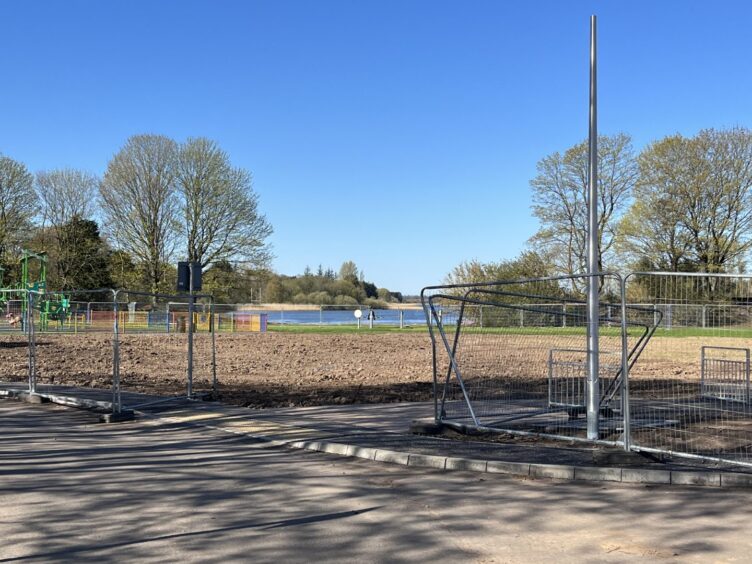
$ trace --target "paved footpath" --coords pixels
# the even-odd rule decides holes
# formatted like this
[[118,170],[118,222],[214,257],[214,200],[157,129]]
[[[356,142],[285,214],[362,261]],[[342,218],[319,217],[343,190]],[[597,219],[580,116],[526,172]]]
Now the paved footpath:
[[0,399],[0,562],[66,561],[341,562],[463,561],[480,562],[628,562],[633,561],[748,562],[752,553],[750,492],[742,489],[575,481],[532,480],[502,475],[401,466],[283,447],[197,423],[203,413],[171,410],[162,418],[144,418],[134,422],[103,425],[90,413],[49,405],[32,405]]
[[[634,453],[624,453],[621,449],[597,447],[580,442],[526,440],[502,443],[470,440],[449,440],[442,436],[415,435],[408,430],[415,419],[432,421],[432,402],[328,406],[257,410],[221,404],[124,392],[123,401],[126,407],[135,410],[140,418],[159,418],[175,423],[187,424],[264,440],[276,446],[285,446],[417,467],[509,474],[524,477],[632,483],[699,485],[714,487],[752,488],[752,468],[680,458],[662,461]],[[45,385],[40,387],[40,393],[53,401],[71,405],[71,401],[102,407],[111,399],[109,391],[89,388],[75,389]],[[13,397],[16,386],[0,383],[0,396]]]

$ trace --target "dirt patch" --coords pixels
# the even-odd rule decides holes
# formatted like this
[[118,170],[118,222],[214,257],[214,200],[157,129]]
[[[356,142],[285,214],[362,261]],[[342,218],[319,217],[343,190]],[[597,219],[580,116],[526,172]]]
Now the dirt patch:
[[[216,363],[221,399],[232,404],[260,407],[415,401],[426,401],[432,398],[431,346],[428,335],[419,333],[364,333],[354,334],[305,334],[283,333],[217,335]],[[568,337],[535,335],[489,335],[482,338],[468,339],[458,351],[459,361],[469,384],[477,378],[486,397],[510,397],[514,393],[546,393],[549,351],[553,348],[581,348],[581,343]],[[37,366],[40,383],[97,387],[110,387],[112,370],[112,339],[109,333],[87,333],[75,335],[41,334],[37,336]],[[120,347],[122,388],[126,390],[165,394],[185,391],[187,335],[148,335],[126,334],[121,337]],[[709,339],[689,338],[655,338],[632,371],[631,385],[634,393],[642,397],[697,395],[700,347]],[[28,364],[28,353],[23,336],[2,335],[0,339],[0,380],[25,380]],[[195,390],[209,389],[211,383],[210,336],[197,333],[195,341]],[[713,345],[748,347],[747,341],[739,339],[715,339]],[[604,338],[604,348],[614,348],[616,343]],[[445,353],[440,362],[446,366]]]
[[[431,350],[428,336],[421,334],[369,334],[365,333],[350,335],[268,333],[264,334],[216,335],[216,360],[221,399],[229,403],[258,407],[295,406],[354,403],[376,403],[429,400],[432,396]],[[112,340],[109,334],[88,333],[76,335],[38,334],[36,348],[39,383],[96,387],[111,386],[112,362]],[[150,393],[178,393],[186,390],[186,335],[126,335],[120,341],[122,389]],[[27,348],[19,345],[23,337],[2,336],[0,342],[3,358],[0,368],[0,380],[24,380],[27,371],[28,353]],[[207,335],[196,335],[194,349],[195,360],[194,381],[196,390],[209,389],[211,381],[210,341]]]

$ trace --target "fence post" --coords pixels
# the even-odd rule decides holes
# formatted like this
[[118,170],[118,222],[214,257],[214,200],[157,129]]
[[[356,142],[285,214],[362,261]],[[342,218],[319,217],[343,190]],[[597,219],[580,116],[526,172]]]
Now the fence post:
[[216,339],[215,335],[216,331],[215,320],[215,310],[214,299],[213,295],[210,299],[210,326],[212,345],[212,392],[214,399],[217,399],[218,387],[217,383],[216,360]]
[[399,312],[399,325],[400,329],[403,329],[404,327],[404,310],[400,309]]
[[320,317],[319,324],[320,326],[323,325],[323,305],[320,305]]
[[479,320],[480,328],[483,328],[483,307],[481,304],[479,307]]
[[27,304],[26,318],[22,321],[25,325],[29,348],[29,360],[28,365],[29,375],[29,394],[36,394],[37,390],[35,343],[35,334],[33,316],[33,294],[30,290],[26,290],[27,294],[26,304]]
[[113,413],[121,413],[120,380],[120,364],[119,341],[119,323],[118,300],[118,290],[112,290],[113,294],[113,310],[114,314],[113,337],[113,356],[112,401],[112,405]]
[[193,341],[195,301],[194,291],[193,268],[189,268],[189,293],[188,316],[188,322],[187,326],[188,334],[188,355],[187,378],[187,391],[186,395],[189,400],[193,397]]
[[707,306],[703,304],[702,309],[702,328],[706,328],[706,310]]
[[521,309],[520,312],[519,326],[522,328],[524,327],[524,310]]
[[629,388],[629,363],[628,350],[627,319],[626,292],[626,284],[629,274],[626,279],[621,280],[621,331],[622,335],[621,350],[621,373],[622,413],[624,428],[623,434],[624,438],[624,451],[631,451],[631,422]]
[[567,304],[563,302],[563,308],[562,323],[562,327],[566,328],[567,326]]

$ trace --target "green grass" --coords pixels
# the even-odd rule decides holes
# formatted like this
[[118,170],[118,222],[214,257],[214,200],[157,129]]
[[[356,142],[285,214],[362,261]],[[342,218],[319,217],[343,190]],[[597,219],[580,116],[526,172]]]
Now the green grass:
[[297,325],[287,324],[283,325],[269,324],[267,327],[270,332],[289,333],[326,334],[343,334],[366,333],[372,334],[377,333],[427,333],[427,326],[420,326],[406,327],[402,329],[394,326],[384,326],[376,325],[373,329],[369,329],[366,323],[359,329],[354,325]]
[[[399,333],[427,333],[426,326],[414,326],[402,328],[391,326],[376,325],[372,330],[364,323],[359,330],[356,325],[282,325],[270,324],[267,329],[271,332],[307,334],[345,334],[366,333],[370,334]],[[494,328],[464,327],[463,334],[483,334],[534,335],[586,335],[585,327],[566,327],[514,328],[510,327]],[[703,337],[742,338],[752,338],[752,328],[738,329],[730,329],[676,328],[671,330],[665,329],[657,329],[655,337],[676,338]],[[618,327],[603,328],[599,331],[602,337],[618,337],[620,332]],[[638,336],[642,333],[642,329],[630,328],[629,332],[630,336]],[[447,331],[453,331],[454,327],[447,327]]]

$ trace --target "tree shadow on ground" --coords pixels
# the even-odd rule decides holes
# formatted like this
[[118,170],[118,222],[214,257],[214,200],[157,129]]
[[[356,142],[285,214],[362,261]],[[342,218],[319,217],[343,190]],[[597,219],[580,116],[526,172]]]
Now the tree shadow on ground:
[[0,440],[0,500],[4,509],[0,535],[6,541],[0,549],[3,562],[43,560],[105,560],[152,561],[199,559],[206,562],[252,561],[392,561],[540,560],[555,553],[576,555],[579,562],[622,561],[627,557],[719,558],[741,548],[745,542],[737,533],[748,530],[747,496],[731,490],[526,481],[499,476],[433,471],[345,459],[329,455],[273,448],[247,438],[208,429],[149,421],[107,426],[93,424],[92,415],[48,406],[31,406],[1,401],[0,410],[3,431]]

